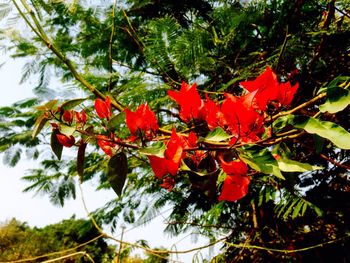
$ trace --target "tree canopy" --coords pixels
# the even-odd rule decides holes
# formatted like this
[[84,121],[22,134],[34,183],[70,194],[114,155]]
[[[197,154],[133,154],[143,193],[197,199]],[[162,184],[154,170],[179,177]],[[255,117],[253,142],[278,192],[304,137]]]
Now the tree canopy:
[[[48,194],[54,204],[64,205],[66,198],[75,198],[77,185],[94,179],[100,183],[97,189],[112,188],[116,193],[116,198],[91,214],[98,225],[107,224],[116,229],[123,223],[146,222],[167,205],[173,208],[166,231],[177,235],[193,228],[212,241],[224,240],[221,253],[214,258],[218,262],[253,262],[347,261],[350,255],[346,248],[349,244],[349,170],[350,128],[349,124],[350,82],[350,4],[346,0],[310,1],[299,0],[247,1],[212,0],[146,1],[128,0],[116,1],[12,0],[0,5],[0,16],[7,21],[1,32],[3,48],[16,58],[24,58],[28,61],[22,72],[22,82],[34,75],[38,80],[33,89],[35,97],[0,108],[0,149],[7,164],[15,166],[24,154],[42,165],[23,178],[30,183],[25,190]],[[16,30],[15,23],[25,24],[28,30]],[[52,75],[61,82],[52,86]]]

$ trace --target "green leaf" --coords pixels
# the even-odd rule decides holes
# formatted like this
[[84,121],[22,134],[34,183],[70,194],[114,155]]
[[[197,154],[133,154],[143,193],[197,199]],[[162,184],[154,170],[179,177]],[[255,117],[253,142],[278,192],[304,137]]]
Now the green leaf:
[[56,129],[55,128],[52,132],[51,137],[51,143],[50,141],[51,148],[55,155],[57,156],[58,160],[62,160],[61,159],[63,147],[59,142],[56,135],[60,132]]
[[238,150],[239,154],[239,157],[245,162],[253,169],[260,172],[267,174],[272,174],[279,178],[284,179],[285,179],[280,170],[277,162],[268,149],[260,147],[261,146],[254,146],[242,147],[242,149]]
[[205,138],[206,141],[218,142],[227,140],[228,139],[232,137],[232,136],[227,134],[222,128],[219,127],[213,130],[214,131],[209,132]]
[[59,124],[59,131],[63,134],[67,136],[69,136],[73,135],[73,134],[76,130],[77,129],[73,126],[69,126],[61,124],[60,126]]
[[339,86],[340,81],[341,82],[345,82],[349,80],[350,78],[349,76],[339,76],[337,77],[330,82],[327,86],[323,86],[317,93],[317,95],[323,92],[325,92],[338,86]]
[[303,207],[304,203],[305,202],[298,202],[296,206],[294,208],[292,215],[292,219],[294,219],[298,217],[302,207]]
[[340,148],[345,149],[350,149],[350,134],[345,129],[338,125],[332,122],[325,121],[321,121],[311,117],[304,116],[290,115],[288,118],[288,122],[295,127],[299,129],[303,129],[307,132],[311,134],[316,134],[331,141],[335,145]]
[[326,102],[319,107],[320,111],[323,112],[335,113],[341,111],[347,107],[350,103],[350,91],[339,87],[333,87],[335,88],[328,89],[327,92],[327,98]]
[[87,99],[83,98],[80,98],[78,99],[74,99],[67,101],[66,101],[61,105],[61,109],[64,110],[70,110],[79,105]]
[[44,111],[48,110],[52,110],[56,105],[58,101],[56,98],[55,100],[51,100],[44,104],[45,105],[37,106],[36,109],[39,110],[44,110]]
[[285,158],[281,158],[277,160],[278,164],[280,170],[284,172],[303,172],[315,170],[323,169],[322,167],[311,165],[307,163],[303,163],[293,160]]
[[40,132],[48,120],[45,115],[46,114],[43,114],[39,116],[36,121],[34,125],[34,126],[32,134],[32,138],[35,138]]
[[81,142],[78,149],[77,158],[77,172],[79,176],[81,182],[83,181],[84,167],[85,154],[85,150],[87,145],[85,142]]
[[108,180],[110,184],[113,189],[117,194],[120,198],[123,189],[128,171],[128,167],[127,158],[124,152],[121,152],[117,154],[113,156],[112,156],[108,163],[108,173],[107,171]]
[[146,155],[152,155],[160,157],[164,157],[164,153],[166,148],[164,144],[165,143],[158,141],[160,142],[157,142],[148,147],[140,149],[139,150],[140,153]]
[[183,171],[189,171],[193,173],[198,175],[199,176],[204,176],[208,175],[207,173],[203,173],[191,170],[186,164],[182,159],[180,169]]

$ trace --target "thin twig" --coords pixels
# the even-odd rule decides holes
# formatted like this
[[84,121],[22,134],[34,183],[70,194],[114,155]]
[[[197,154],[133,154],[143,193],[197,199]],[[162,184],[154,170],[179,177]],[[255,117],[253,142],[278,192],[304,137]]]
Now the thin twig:
[[112,26],[111,33],[109,41],[109,51],[108,55],[109,59],[109,68],[110,74],[108,86],[108,90],[110,93],[111,87],[112,89],[111,85],[113,72],[113,64],[112,51],[113,39],[115,31],[115,11],[117,3],[117,0],[115,0],[115,1],[112,8]]
[[82,257],[86,257],[93,263],[95,263],[91,256],[87,253],[84,251],[80,252],[78,252],[70,254],[63,256],[48,260],[44,261],[41,262],[44,263],[49,263],[65,259],[70,257],[74,257],[80,255],[84,256]]
[[323,154],[320,154],[320,157],[328,161],[337,166],[345,169],[350,170],[350,166],[348,166],[338,162],[331,158]]
[[292,114],[298,111],[299,110],[304,108],[310,105],[323,98],[327,96],[326,92],[322,92],[324,93],[321,93],[317,96],[304,103],[303,103],[292,109],[288,111],[284,111],[277,114],[273,116],[272,115],[272,120],[275,120],[280,117]]
[[290,253],[294,253],[301,252],[314,249],[320,247],[322,247],[326,245],[338,242],[341,240],[345,239],[350,237],[350,235],[346,235],[346,236],[336,239],[332,240],[312,246],[302,248],[298,249],[290,249],[292,250],[284,249],[280,249],[264,247],[255,245],[237,244],[226,242],[224,243],[227,244],[229,246],[237,248],[241,248],[243,247],[247,249],[252,249],[263,250],[273,252],[287,253],[286,254]]

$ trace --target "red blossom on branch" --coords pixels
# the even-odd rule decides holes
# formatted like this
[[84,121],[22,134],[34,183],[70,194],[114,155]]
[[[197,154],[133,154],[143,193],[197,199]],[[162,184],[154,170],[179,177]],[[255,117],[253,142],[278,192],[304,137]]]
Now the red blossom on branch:
[[72,147],[75,143],[75,139],[72,135],[68,136],[60,133],[59,132],[56,136],[60,144],[64,146],[69,148]]
[[75,112],[76,119],[78,123],[80,123],[85,124],[87,120],[86,114],[84,109],[79,113],[80,112]]
[[153,171],[156,177],[161,178],[165,175],[168,174],[175,176],[177,174],[180,163],[185,154],[183,150],[185,141],[176,133],[175,129],[173,129],[172,134],[169,141],[167,142],[166,149],[164,153],[164,157],[152,156],[154,155],[148,156]]
[[126,124],[130,131],[132,135],[137,135],[139,131],[143,131],[147,133],[152,132],[156,132],[159,128],[156,116],[154,112],[150,110],[149,106],[146,104],[142,104],[135,110],[137,111],[133,112],[126,108],[125,110],[126,116]]
[[223,170],[227,175],[224,181],[221,193],[218,200],[223,201],[235,201],[244,197],[248,192],[248,187],[250,182],[250,178],[246,175],[248,168],[246,164],[241,160],[235,160],[230,162],[226,162],[222,159],[220,159],[221,163],[221,166]]
[[180,117],[184,122],[188,122],[192,119],[196,119],[200,117],[200,111],[204,104],[199,95],[196,89],[196,83],[195,83],[191,86],[183,81],[180,91],[178,92],[170,90],[168,92],[169,97],[176,101],[180,107],[180,111],[179,113]]
[[102,119],[107,118],[105,119],[109,120],[112,114],[111,107],[111,101],[109,96],[106,96],[105,102],[99,98],[96,99],[94,105],[97,115]]
[[74,118],[74,111],[72,110],[68,110],[64,111],[64,112],[62,116],[63,121],[65,121],[67,123],[71,124]]
[[256,91],[257,92],[255,97],[257,109],[265,111],[268,103],[273,101],[277,101],[283,105],[289,105],[291,102],[298,88],[298,84],[291,86],[290,82],[282,83],[280,84],[275,73],[271,69],[270,67],[266,67],[265,71],[259,76],[255,80],[249,81],[240,82],[240,85],[245,89],[250,92]]
[[99,146],[107,155],[112,156],[113,156],[115,152],[115,148],[117,145],[116,143],[112,142],[110,138],[108,136],[104,135],[98,135],[97,138],[97,143]]

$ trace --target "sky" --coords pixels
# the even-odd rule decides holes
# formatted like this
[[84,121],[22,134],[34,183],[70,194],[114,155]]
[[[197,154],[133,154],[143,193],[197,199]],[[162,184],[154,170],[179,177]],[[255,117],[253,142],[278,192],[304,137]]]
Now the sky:
[[[25,175],[28,169],[36,168],[39,165],[34,161],[28,161],[23,158],[16,167],[8,167],[2,161],[2,156],[0,153],[0,222],[4,222],[14,217],[23,222],[27,222],[29,226],[34,226],[41,227],[67,219],[74,215],[78,218],[87,218],[87,213],[84,209],[79,190],[75,200],[68,200],[63,208],[52,205],[47,196],[36,195],[32,192],[27,193],[23,193],[23,189],[28,186],[26,182],[22,181],[21,177]],[[177,250],[185,250],[208,244],[208,240],[200,237],[197,243],[193,243],[194,235],[188,234],[172,238],[165,236],[163,230],[166,226],[166,213],[157,217],[150,223],[145,226],[135,228],[127,225],[123,239],[130,242],[134,242],[141,239],[148,240],[150,247],[163,246],[169,248],[175,245]],[[23,84],[19,84],[24,61],[11,59],[6,54],[0,53],[0,64],[5,63],[0,69],[0,106],[8,106],[17,101],[34,96],[31,90],[33,83],[31,80]],[[92,182],[83,184],[84,199],[87,205],[88,211],[93,211],[115,197],[115,193],[111,190],[107,190],[95,191],[95,186]],[[172,258],[183,262],[191,262],[195,252]],[[204,249],[201,254],[205,257],[213,253],[212,250]],[[119,239],[121,231],[117,231],[113,235]],[[220,247],[216,246],[214,252]],[[141,250],[136,252],[142,254]]]

